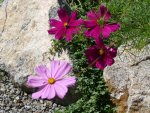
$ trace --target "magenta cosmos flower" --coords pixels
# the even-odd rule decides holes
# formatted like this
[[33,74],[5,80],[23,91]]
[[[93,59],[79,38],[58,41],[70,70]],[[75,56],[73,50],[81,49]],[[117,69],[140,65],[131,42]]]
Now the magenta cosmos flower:
[[96,39],[96,43],[97,45],[92,46],[85,51],[86,56],[90,64],[91,65],[100,69],[101,70],[103,70],[106,66],[110,66],[114,63],[114,59],[112,58],[116,57],[117,51],[117,49],[115,48],[111,48],[107,46],[103,45],[103,43],[101,39],[100,41],[97,37]]
[[74,76],[67,76],[68,74],[72,69],[72,68],[69,63],[68,63],[64,61],[55,61],[55,60],[50,63],[50,67],[49,68],[44,65],[41,65],[35,68],[36,76],[32,76],[32,75],[28,77],[27,85],[40,89],[38,91],[32,94],[32,98],[35,99],[37,99],[41,97],[43,99],[45,98],[50,99],[54,98],[56,95],[60,98],[63,99],[66,94],[68,90],[68,88],[66,88],[75,84],[76,80]]
[[77,16],[77,12],[75,12],[75,11],[71,13],[70,18],[69,15],[68,16],[67,11],[64,9],[60,9],[59,11],[58,9],[58,13],[57,11],[59,17],[61,21],[53,19],[50,19],[50,24],[53,28],[49,30],[48,31],[49,34],[55,34],[55,38],[59,40],[61,40],[64,36],[66,40],[66,41],[70,41],[72,40],[72,36],[73,34],[77,34],[80,30],[79,26],[81,25],[83,21],[81,20],[83,19],[80,19],[76,20]]
[[86,20],[84,23],[85,28],[89,28],[84,32],[85,36],[90,37],[96,38],[97,37],[101,37],[102,34],[103,38],[109,38],[109,37],[111,33],[116,31],[120,28],[120,24],[118,23],[108,23],[108,21],[111,15],[110,13],[105,6],[101,5],[99,9],[99,12],[93,11],[88,12],[87,15],[87,17],[91,20]]

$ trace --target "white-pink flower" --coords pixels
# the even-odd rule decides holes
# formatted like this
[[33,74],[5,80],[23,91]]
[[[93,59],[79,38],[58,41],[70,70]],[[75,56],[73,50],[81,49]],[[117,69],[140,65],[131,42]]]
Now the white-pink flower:
[[34,76],[30,75],[28,78],[27,85],[31,86],[32,87],[38,88],[38,91],[32,94],[32,98],[35,99],[40,99],[38,98],[46,99],[44,98],[50,99],[54,98],[56,95],[60,98],[63,99],[66,94],[68,90],[68,87],[74,85],[76,81],[76,80],[75,76],[68,76],[67,77],[68,73],[72,71],[72,68],[70,64],[64,61],[53,60],[52,62],[51,60],[50,66],[49,68],[44,65],[41,65],[35,68],[36,76]]

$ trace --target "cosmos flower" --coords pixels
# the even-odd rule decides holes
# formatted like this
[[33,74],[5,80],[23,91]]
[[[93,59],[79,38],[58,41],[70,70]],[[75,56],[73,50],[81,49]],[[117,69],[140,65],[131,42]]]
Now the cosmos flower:
[[111,33],[116,31],[120,28],[120,24],[118,23],[109,23],[108,21],[111,16],[110,12],[109,12],[105,6],[101,5],[98,12],[94,11],[91,11],[87,13],[87,17],[91,20],[88,20],[84,21],[84,25],[86,29],[87,28],[88,29],[84,32],[85,36],[89,37],[93,37],[94,38],[103,36],[103,38],[109,38],[109,37]]
[[56,95],[60,98],[63,99],[67,92],[69,87],[75,84],[76,81],[75,76],[68,76],[69,72],[71,72],[72,68],[70,64],[64,61],[52,60],[54,61],[51,61],[49,68],[44,65],[41,65],[35,68],[36,76],[33,76],[31,74],[28,78],[27,85],[32,86],[30,87],[38,88],[38,91],[32,94],[32,98],[35,99],[39,99],[41,97],[43,99],[48,98],[46,99],[51,99],[55,97]]
[[114,59],[112,58],[116,57],[117,51],[117,49],[115,48],[111,48],[107,46],[104,45],[101,39],[100,41],[97,37],[96,39],[96,43],[97,45],[92,46],[88,48],[85,52],[86,58],[87,56],[88,61],[90,64],[91,65],[100,69],[101,70],[103,70],[106,66],[110,66],[114,63]]
[[73,11],[75,12],[72,12],[70,16],[68,14],[66,10],[64,9],[59,9],[61,10],[57,10],[59,11],[57,12],[60,19],[61,20],[50,19],[50,26],[54,27],[49,30],[48,31],[49,34],[55,34],[55,38],[59,40],[63,39],[64,37],[66,40],[67,41],[71,41],[73,38],[72,39],[73,35],[73,34],[77,34],[80,30],[79,26],[81,25],[83,21],[81,20],[83,19],[80,19],[76,20],[77,16],[77,12]]

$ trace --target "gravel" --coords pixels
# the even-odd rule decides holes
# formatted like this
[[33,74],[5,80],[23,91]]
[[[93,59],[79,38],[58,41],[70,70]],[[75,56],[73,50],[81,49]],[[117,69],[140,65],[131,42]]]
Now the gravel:
[[63,106],[57,104],[52,102],[53,101],[45,100],[34,100],[31,98],[31,94],[27,94],[27,93],[21,90],[21,89],[17,84],[13,83],[13,79],[7,74],[3,74],[0,70],[0,113],[54,113],[54,110],[63,109]]

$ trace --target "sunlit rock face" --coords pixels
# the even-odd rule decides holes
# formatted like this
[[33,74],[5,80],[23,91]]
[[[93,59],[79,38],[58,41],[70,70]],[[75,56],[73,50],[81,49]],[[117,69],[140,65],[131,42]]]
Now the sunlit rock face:
[[150,45],[149,45],[140,51],[130,50],[128,51],[123,48],[125,47],[120,47],[118,51],[118,55],[115,60],[116,61],[111,67],[107,67],[104,71],[104,75],[103,75],[108,87],[112,97],[114,104],[115,102],[118,108],[118,113],[150,113]]
[[51,46],[51,42],[52,36],[48,35],[47,31],[49,28],[49,15],[53,16],[54,17],[56,16],[56,12],[58,5],[57,0],[5,0],[0,6],[0,69],[7,71],[11,76],[15,78],[15,81],[20,82],[18,78],[26,76],[32,74],[34,71],[34,67],[40,64],[46,63],[49,62],[48,55],[49,49]]

